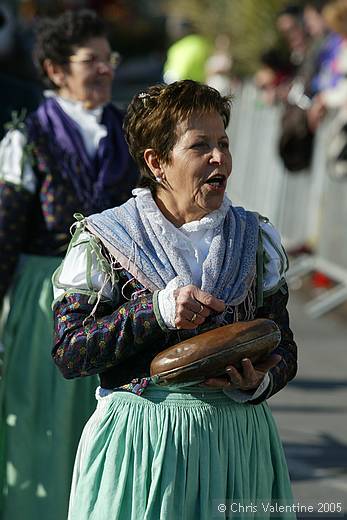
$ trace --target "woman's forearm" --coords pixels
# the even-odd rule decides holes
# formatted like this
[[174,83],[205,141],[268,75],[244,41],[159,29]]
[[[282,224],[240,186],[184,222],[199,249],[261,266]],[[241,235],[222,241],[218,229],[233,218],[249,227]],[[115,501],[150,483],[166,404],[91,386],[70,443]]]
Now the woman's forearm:
[[88,295],[74,293],[65,296],[61,302],[57,302],[54,308],[55,330],[55,342],[52,354],[55,361],[65,378],[73,378],[98,373],[121,364],[125,360],[134,355],[150,349],[154,352],[158,350],[158,344],[166,345],[167,336],[160,327],[156,319],[153,309],[153,295],[149,293],[139,295],[136,300],[125,302],[116,309],[112,308],[110,303],[100,302],[97,307],[94,316],[90,316],[95,304],[88,303]]

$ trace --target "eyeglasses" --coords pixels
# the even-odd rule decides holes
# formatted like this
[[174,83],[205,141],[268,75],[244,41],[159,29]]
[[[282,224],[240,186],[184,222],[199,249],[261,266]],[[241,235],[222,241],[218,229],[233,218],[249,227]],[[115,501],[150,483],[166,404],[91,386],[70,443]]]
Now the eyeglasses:
[[112,68],[113,69],[117,67],[120,61],[120,54],[117,52],[112,52],[108,58],[103,59],[93,55],[88,56],[84,57],[80,57],[76,55],[69,56],[68,62],[72,63],[81,64],[85,65],[89,67],[95,67],[101,63]]

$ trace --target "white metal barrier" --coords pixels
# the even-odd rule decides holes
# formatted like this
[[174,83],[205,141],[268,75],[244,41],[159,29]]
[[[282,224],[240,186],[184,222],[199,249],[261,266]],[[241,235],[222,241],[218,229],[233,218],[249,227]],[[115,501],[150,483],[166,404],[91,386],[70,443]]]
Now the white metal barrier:
[[294,261],[288,274],[289,280],[299,277],[313,270],[319,270],[338,282],[337,286],[325,292],[307,305],[307,311],[313,316],[318,316],[347,300],[347,182],[339,182],[328,177],[326,169],[326,150],[330,138],[331,120],[327,119],[320,127],[315,139],[314,153],[310,170],[293,174],[286,171],[277,154],[278,131],[281,112],[281,107],[264,107],[259,101],[257,92],[253,84],[247,84],[236,93],[229,132],[233,157],[233,174],[228,185],[228,194],[235,204],[239,204],[267,216],[279,230],[288,249],[307,243],[315,249],[315,255],[302,255]]

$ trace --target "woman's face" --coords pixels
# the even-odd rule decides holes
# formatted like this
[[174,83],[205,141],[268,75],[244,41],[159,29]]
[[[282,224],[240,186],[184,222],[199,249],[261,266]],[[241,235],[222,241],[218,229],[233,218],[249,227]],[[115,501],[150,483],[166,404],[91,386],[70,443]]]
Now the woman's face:
[[110,101],[111,97],[111,89],[113,74],[112,53],[107,39],[103,37],[96,37],[88,40],[81,46],[75,48],[75,52],[70,56],[68,65],[62,68],[63,73],[62,84],[58,91],[61,96],[74,101],[81,101],[86,108],[93,109]]
[[194,220],[200,219],[207,214],[219,208],[222,203],[228,179],[231,173],[232,163],[228,138],[225,131],[222,118],[218,112],[210,112],[201,114],[193,114],[190,119],[179,124],[178,129],[178,139],[172,151],[170,164],[161,165],[163,174],[163,189],[158,190],[157,199],[162,202],[159,206],[163,209],[164,204],[164,213],[172,215],[171,219],[177,225]]
[[288,43],[290,50],[295,51],[301,52],[305,50],[306,46],[306,38],[305,31],[303,27],[297,19],[293,16],[289,14],[282,14],[277,20],[277,27],[280,32]]

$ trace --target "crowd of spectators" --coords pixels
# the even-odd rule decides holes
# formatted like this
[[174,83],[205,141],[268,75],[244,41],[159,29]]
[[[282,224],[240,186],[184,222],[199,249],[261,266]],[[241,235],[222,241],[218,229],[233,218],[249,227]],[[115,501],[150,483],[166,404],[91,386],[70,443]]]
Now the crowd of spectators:
[[[325,171],[335,182],[347,179],[347,0],[307,0],[298,4],[288,4],[276,15],[276,27],[279,37],[277,45],[269,49],[260,56],[261,65],[255,75],[255,82],[261,93],[261,100],[267,105],[279,105],[282,111],[278,140],[278,152],[287,173],[295,175],[312,172],[313,156],[318,131],[329,129],[329,139],[325,140]],[[315,272],[312,277],[313,287],[330,288],[333,281],[323,273]],[[302,243],[288,252],[293,256],[314,252],[314,244]]]
[[276,27],[283,44],[269,49],[260,57],[261,65],[255,76],[256,85],[261,89],[263,101],[268,104],[283,103],[298,107],[304,111],[308,129],[314,134],[329,111],[334,110],[341,115],[347,107],[347,0],[307,0],[303,5],[289,4],[278,13],[276,20]]

